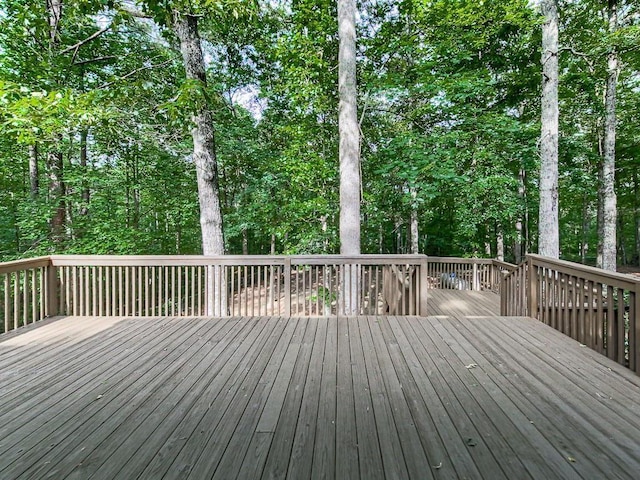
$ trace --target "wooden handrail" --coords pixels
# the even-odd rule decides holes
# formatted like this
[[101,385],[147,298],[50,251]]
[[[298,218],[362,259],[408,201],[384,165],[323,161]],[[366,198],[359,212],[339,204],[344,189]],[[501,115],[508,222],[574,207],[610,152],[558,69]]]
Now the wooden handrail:
[[0,274],[3,274],[21,271],[34,268],[46,267],[51,265],[51,257],[45,256],[28,259],[24,259],[0,263]]
[[[432,288],[451,288],[500,291],[502,272],[516,268],[505,262],[478,258],[430,257],[423,255],[325,255],[263,256],[137,255],[120,256],[108,255],[54,255],[0,264],[0,331],[8,331],[52,315],[115,316],[166,315],[175,316],[198,315],[332,315],[341,313],[362,314],[427,315],[427,289]],[[456,280],[443,281],[444,277]]]
[[562,260],[548,258],[535,254],[529,254],[517,270],[505,276],[502,289],[502,315],[527,315],[537,319],[635,371],[640,373],[640,281],[630,276]]

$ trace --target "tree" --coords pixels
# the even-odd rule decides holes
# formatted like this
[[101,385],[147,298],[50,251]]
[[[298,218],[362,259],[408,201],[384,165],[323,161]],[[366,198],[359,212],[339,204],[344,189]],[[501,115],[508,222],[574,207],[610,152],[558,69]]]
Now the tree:
[[[617,219],[617,213],[615,185],[616,153],[616,94],[619,71],[616,47],[612,43],[607,56],[607,74],[605,98],[604,140],[603,144],[601,184],[600,190],[602,195],[602,216],[601,235],[599,235],[599,245],[598,266],[606,270],[616,271],[617,265],[617,243],[616,239]],[[611,36],[615,35],[618,25],[618,0],[608,0],[608,29]]]
[[541,4],[543,17],[542,34],[542,72],[541,127],[540,150],[541,161],[540,166],[540,193],[538,235],[538,250],[541,255],[553,258],[559,258],[559,222],[558,189],[558,131],[559,127],[558,118],[558,19],[557,0],[542,0]]
[[224,241],[218,179],[218,168],[215,147],[214,128],[213,121],[206,93],[207,85],[204,60],[198,30],[198,17],[190,13],[183,13],[175,9],[172,13],[172,27],[180,42],[180,49],[182,56],[187,80],[196,82],[195,87],[199,93],[199,98],[192,118],[194,125],[192,129],[193,147],[193,159],[196,166],[202,242],[202,250],[204,255],[224,255]]
[[[357,112],[356,57],[356,0],[338,0],[338,28],[340,43],[338,61],[339,119],[340,147],[339,151],[340,161],[340,250],[342,255],[360,255],[360,139]],[[344,298],[345,315],[359,314],[359,273],[354,265],[349,272],[345,272],[343,290],[347,291],[346,285],[351,288]]]

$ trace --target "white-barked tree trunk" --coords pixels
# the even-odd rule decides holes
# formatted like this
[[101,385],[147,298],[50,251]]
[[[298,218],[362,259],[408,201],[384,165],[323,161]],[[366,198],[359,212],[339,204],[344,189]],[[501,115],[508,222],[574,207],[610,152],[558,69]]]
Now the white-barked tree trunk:
[[[338,60],[339,114],[339,131],[340,143],[339,150],[340,172],[340,250],[342,255],[360,255],[360,136],[357,112],[356,59],[356,0],[338,0],[339,56]],[[359,313],[359,266],[345,266],[342,280],[344,313],[350,316]]]
[[542,27],[542,70],[541,127],[540,152],[541,157],[540,172],[540,190],[538,240],[538,254],[553,258],[559,258],[559,218],[558,195],[558,138],[559,124],[558,91],[558,19],[557,0],[542,0],[541,6],[544,19]]

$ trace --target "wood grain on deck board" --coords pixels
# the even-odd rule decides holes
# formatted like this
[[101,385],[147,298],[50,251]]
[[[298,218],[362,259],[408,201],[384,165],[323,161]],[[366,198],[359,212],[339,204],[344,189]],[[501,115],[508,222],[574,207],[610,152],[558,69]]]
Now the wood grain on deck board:
[[624,368],[542,324],[526,318],[495,316],[495,297],[461,297],[465,292],[453,291],[431,299],[440,313],[431,317],[278,318],[149,318],[113,320],[98,317],[64,318],[9,338],[6,349],[0,337],[0,397],[12,408],[0,408],[0,478],[156,479],[209,478],[325,478],[552,479],[633,478],[640,469],[640,380]]

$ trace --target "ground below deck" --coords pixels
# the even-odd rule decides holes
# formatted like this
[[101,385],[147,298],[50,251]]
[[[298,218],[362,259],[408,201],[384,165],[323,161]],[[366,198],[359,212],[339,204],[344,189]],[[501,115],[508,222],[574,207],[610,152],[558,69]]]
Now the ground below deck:
[[0,479],[105,479],[305,478],[372,479],[380,478],[513,479],[635,479],[640,471],[640,377],[532,319],[472,315],[459,303],[461,292],[450,292],[450,316],[444,307],[429,318],[396,317],[283,319],[279,318],[139,318],[118,319],[67,317],[0,341]]

